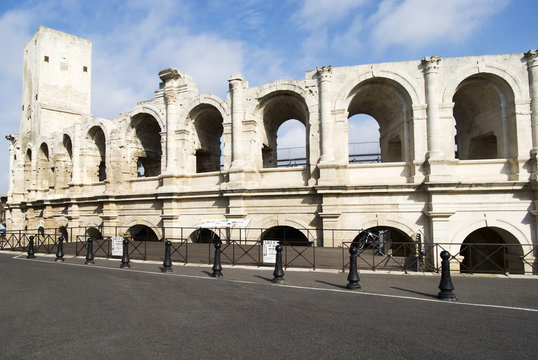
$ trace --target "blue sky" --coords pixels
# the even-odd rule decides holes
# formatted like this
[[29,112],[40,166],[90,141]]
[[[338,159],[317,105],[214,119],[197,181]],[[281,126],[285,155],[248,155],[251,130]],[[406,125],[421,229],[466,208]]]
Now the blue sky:
[[0,123],[0,193],[7,193],[8,141],[3,139],[6,134],[18,133],[20,116],[23,46],[41,24],[46,26],[91,40],[93,44],[92,114],[99,117],[113,118],[135,106],[136,102],[151,98],[159,82],[158,71],[167,67],[175,67],[193,77],[200,91],[226,97],[228,76],[240,71],[252,87],[279,79],[303,79],[305,71],[324,65],[339,66],[420,59],[434,55],[449,57],[523,52],[538,47],[538,32],[535,24],[538,11],[538,1],[532,0],[238,0],[183,0],[79,1],[71,0],[4,1],[0,3],[0,45],[4,52],[0,58],[0,107],[2,111]]

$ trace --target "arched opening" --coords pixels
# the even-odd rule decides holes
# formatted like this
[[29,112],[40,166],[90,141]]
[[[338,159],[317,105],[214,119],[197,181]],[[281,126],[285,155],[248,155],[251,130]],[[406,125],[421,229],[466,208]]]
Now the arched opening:
[[87,228],[85,234],[86,237],[90,237],[95,240],[96,239],[102,239],[103,237],[101,232],[98,228],[94,227],[89,227],[91,228]]
[[[375,135],[375,127],[369,118],[366,122],[364,115],[368,115],[378,123],[379,129],[379,136],[380,162],[401,162],[411,158],[411,150],[410,137],[412,123],[411,118],[412,114],[411,99],[403,87],[393,80],[382,78],[374,78],[362,82],[353,89],[350,95],[352,99],[348,108],[348,118],[354,117],[354,115],[361,114],[361,116],[353,119],[353,125],[348,125],[348,137],[350,142],[355,140],[350,131],[356,131],[357,122],[365,121],[369,131],[368,141],[374,141]],[[350,146],[354,152],[361,151]],[[350,161],[358,158],[349,156]]]
[[50,165],[49,150],[47,144],[43,142],[39,149],[37,161],[37,182],[39,190],[48,190],[50,186],[53,187],[54,179],[53,173],[55,169]]
[[[384,256],[389,254],[393,257],[411,258],[414,259],[416,254],[416,245],[413,239],[402,231],[392,227],[379,226],[366,229],[362,231],[354,238],[353,243],[357,248],[371,252],[375,255],[379,255]],[[410,265],[409,260],[406,260],[408,265]]]
[[26,191],[30,190],[32,182],[32,151],[31,149],[27,149],[27,150],[24,161],[24,188]]
[[38,233],[37,231],[38,236],[42,238],[43,236],[44,238],[45,232],[43,225],[42,227],[41,225],[38,229]]
[[203,173],[207,172],[220,171],[222,164],[222,160],[221,151],[223,143],[222,134],[223,136],[223,119],[221,114],[214,106],[203,104],[194,108],[191,112],[189,116],[194,122],[195,137],[194,152],[196,163],[196,173]]
[[202,228],[195,231],[189,236],[188,241],[192,243],[213,243],[219,241],[220,241],[220,237],[213,231],[209,229],[205,228]]
[[154,117],[145,113],[140,113],[132,117],[130,127],[132,143],[131,144],[132,155],[131,160],[131,171],[133,178],[136,173],[136,177],[152,177],[161,175],[161,160],[162,156],[161,133],[160,125]]
[[282,167],[305,166],[307,162],[306,159],[306,149],[305,138],[306,128],[303,123],[294,119],[286,121],[280,125],[276,134],[277,144],[277,166]]
[[56,186],[59,188],[66,187],[72,179],[72,143],[70,137],[64,133],[62,141],[59,145],[56,153],[55,160],[55,172]]
[[155,232],[149,227],[145,225],[142,225],[138,224],[129,228],[127,232],[127,236],[131,238],[132,240],[137,241],[160,241]]
[[505,230],[497,227],[484,227],[474,231],[467,236],[461,245],[460,254],[463,258],[460,267],[460,272],[495,273],[507,273],[524,274],[524,264],[522,259],[523,251],[522,247],[519,242],[512,234]]
[[[290,126],[295,127],[294,131],[298,137],[291,140],[289,144],[293,144],[292,140],[299,144],[304,144],[305,151],[295,149],[299,154],[305,154],[305,159],[304,163],[297,163],[297,165],[304,165],[308,163],[309,146],[308,135],[308,122],[309,116],[306,104],[302,98],[298,95],[290,92],[278,92],[269,95],[263,99],[260,105],[263,113],[264,135],[262,139],[263,147],[261,148],[263,168],[273,168],[279,166],[279,144],[277,140],[277,134],[280,127],[285,123],[291,120]],[[297,127],[296,122],[301,123],[304,127],[304,132],[301,133],[302,127]],[[283,156],[287,151],[282,151]],[[299,145],[294,147],[303,147]]]
[[104,132],[99,126],[93,126],[88,132],[86,140],[87,140],[87,150],[84,156],[84,158],[87,170],[87,180],[91,182],[100,182],[106,180],[107,177],[106,172],[106,144]]
[[[357,114],[352,116],[348,120],[348,133],[349,155],[349,163],[377,163],[381,162],[381,152],[380,145],[379,125],[375,119],[369,115],[365,114]],[[401,143],[400,146],[394,146],[393,152],[398,152],[401,148]]]
[[67,226],[63,226],[59,227],[59,232],[61,237],[62,235],[64,242],[68,242],[69,240],[69,236],[68,231],[66,227]]
[[483,159],[508,158],[516,156],[517,150],[517,140],[515,136],[515,112],[514,95],[509,85],[502,79],[495,75],[489,74],[476,74],[465,79],[459,86],[452,99],[454,103],[453,114],[455,121],[455,158],[462,160]]
[[309,246],[311,245],[307,237],[300,231],[292,227],[288,226],[276,226],[265,230],[261,236],[261,240],[263,241],[267,240],[278,241],[284,244],[288,244],[292,246]]

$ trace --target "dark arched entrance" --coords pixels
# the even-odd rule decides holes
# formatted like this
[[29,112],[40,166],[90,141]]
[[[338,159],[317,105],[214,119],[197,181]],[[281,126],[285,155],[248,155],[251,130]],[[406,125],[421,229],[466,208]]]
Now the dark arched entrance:
[[263,241],[267,240],[280,241],[281,243],[288,244],[294,246],[309,246],[310,243],[307,237],[300,231],[292,227],[286,226],[276,226],[268,229],[262,234],[261,239]]
[[158,237],[157,236],[153,230],[149,227],[145,225],[135,225],[130,228],[129,229],[127,233],[133,239],[131,240],[140,241],[159,241]]
[[100,239],[104,238],[102,236],[101,230],[100,232],[96,227],[91,227],[86,230],[86,237],[90,237],[95,240],[96,239]]
[[356,246],[360,249],[371,249],[375,255],[387,255],[389,254],[394,257],[415,258],[416,253],[415,242],[405,233],[398,229],[390,227],[379,226],[366,229],[362,231],[354,238],[353,243]]
[[206,228],[202,228],[193,232],[189,237],[190,242],[195,243],[211,243],[215,242],[220,241],[220,237],[213,231]]
[[523,250],[518,240],[510,233],[503,229],[495,227],[484,227],[474,231],[467,236],[463,242],[460,251],[460,255],[464,257],[459,267],[461,272],[474,273],[509,273],[524,274],[524,266],[522,258],[523,254]]

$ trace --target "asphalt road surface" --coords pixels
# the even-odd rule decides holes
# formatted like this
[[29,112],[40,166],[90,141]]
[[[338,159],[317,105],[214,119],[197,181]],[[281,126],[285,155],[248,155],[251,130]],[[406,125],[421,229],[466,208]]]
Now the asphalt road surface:
[[173,266],[173,273],[161,273],[158,263],[131,262],[131,269],[119,269],[120,260],[96,259],[96,265],[84,265],[84,258],[68,258],[62,263],[56,263],[53,256],[43,256],[30,260],[24,254],[0,253],[0,359],[376,359],[536,359],[538,355],[538,277],[510,278],[452,275],[458,302],[437,301],[439,275],[389,275],[361,273],[362,290],[352,291],[345,289],[347,273],[308,271],[285,271],[285,285],[271,284],[272,269],[223,268],[224,279],[210,278],[211,266]]

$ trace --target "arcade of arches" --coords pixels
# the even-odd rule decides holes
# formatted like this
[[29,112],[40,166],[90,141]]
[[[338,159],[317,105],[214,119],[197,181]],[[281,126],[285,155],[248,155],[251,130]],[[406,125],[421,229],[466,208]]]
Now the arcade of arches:
[[[112,120],[90,116],[90,83],[80,82],[80,73],[58,76],[54,67],[40,80],[40,96],[22,99],[26,109],[49,109],[22,119],[20,135],[10,135],[10,162],[7,229],[58,229],[67,223],[67,229],[84,229],[68,236],[104,236],[99,229],[86,224],[102,224],[103,228],[133,224],[124,236],[155,242],[162,236],[180,239],[182,227],[194,229],[204,219],[247,219],[253,228],[264,228],[263,239],[284,238],[300,244],[338,247],[368,237],[357,230],[351,237],[345,229],[361,229],[390,238],[390,247],[382,249],[404,257],[419,253],[415,235],[422,234],[423,245],[442,244],[454,254],[462,271],[508,269],[512,272],[534,271],[538,228],[538,162],[538,51],[532,50],[526,53],[453,58],[427,57],[422,60],[338,67],[327,66],[306,72],[303,80],[280,80],[253,87],[238,73],[229,78],[229,93],[225,99],[199,92],[193,78],[171,67],[160,71],[153,98],[141,101]],[[41,37],[56,36],[53,42],[81,63],[91,63],[86,41],[58,32],[37,31],[31,43]],[[28,74],[38,78],[43,54],[53,58],[57,49],[51,48],[44,54],[25,53]],[[226,234],[201,229],[183,235],[195,243],[226,239]],[[64,109],[57,99],[67,100],[73,108],[68,112],[54,109]],[[30,81],[23,79],[24,94],[31,94]],[[292,139],[281,131],[294,123]],[[302,148],[295,153],[281,148],[295,144]],[[57,94],[59,88],[77,88],[73,93]],[[497,250],[488,245],[502,244],[502,260]]]

